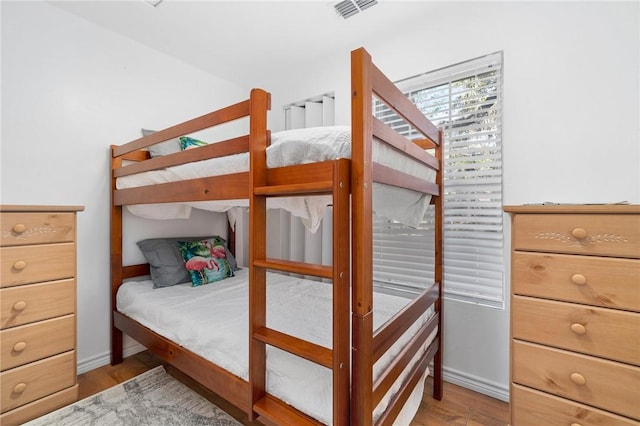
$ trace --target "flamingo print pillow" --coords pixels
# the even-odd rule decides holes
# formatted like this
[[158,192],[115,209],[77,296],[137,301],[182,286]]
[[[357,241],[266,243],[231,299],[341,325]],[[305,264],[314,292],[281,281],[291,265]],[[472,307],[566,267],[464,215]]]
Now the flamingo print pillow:
[[226,256],[226,251],[223,240],[219,238],[210,238],[199,241],[177,241],[178,248],[183,258],[187,270],[191,278],[192,286],[199,286],[221,280],[234,275]]

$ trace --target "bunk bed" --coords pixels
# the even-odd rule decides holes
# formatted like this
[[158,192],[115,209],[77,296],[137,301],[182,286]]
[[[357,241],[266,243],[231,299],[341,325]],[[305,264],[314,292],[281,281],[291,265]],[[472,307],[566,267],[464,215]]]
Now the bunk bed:
[[[267,155],[272,135],[267,128],[267,112],[270,108],[270,94],[260,89],[252,89],[249,99],[111,149],[112,157],[111,247],[112,365],[122,361],[122,337],[124,332],[168,362],[247,413],[250,419],[261,419],[270,424],[319,424],[352,425],[393,424],[409,399],[420,401],[425,373],[433,363],[434,398],[442,398],[442,213],[441,132],[383,75],[363,48],[351,54],[352,106],[350,157],[268,168]],[[161,299],[175,288],[156,290],[135,280],[150,273],[149,264],[122,265],[123,206],[194,202],[213,205],[213,210],[223,211],[230,205],[243,205],[238,200],[249,200],[249,261],[246,269],[216,285],[203,286],[209,294],[197,298],[214,305],[224,291],[238,293],[237,310],[244,304],[245,313],[237,315],[239,323],[221,323],[219,328],[236,335],[234,326],[249,332],[241,337],[247,357],[244,376],[202,354],[207,348],[194,349],[171,333],[171,319],[164,319],[165,328],[155,329],[148,320],[136,319],[135,297],[126,298],[135,284],[146,288],[137,296],[146,311],[156,298],[160,312],[170,309],[170,303]],[[373,292],[372,228],[374,184],[419,193],[435,210],[435,242],[434,281],[412,301]],[[333,241],[332,265],[328,266],[267,257],[267,200],[293,198],[308,200],[318,196],[330,197]],[[195,178],[119,189],[119,180],[127,177],[238,154],[247,156],[247,170]],[[328,415],[316,415],[285,394],[270,391],[281,370],[294,363],[292,359],[302,359],[302,371],[311,372],[314,364],[328,375],[304,384],[313,399],[321,398],[315,386],[329,388],[328,400],[319,404],[330,407]],[[250,121],[248,135],[152,159],[145,147],[245,117]],[[383,144],[432,172],[433,178],[419,177],[374,161],[373,143]],[[374,98],[382,101],[423,137],[409,140],[371,115]],[[329,311],[328,321],[308,318],[311,326],[327,328],[319,341],[304,330],[285,331],[277,326],[301,322],[322,298]],[[285,285],[284,293],[274,293],[285,277],[272,271],[324,278],[332,284],[295,278]],[[284,317],[268,302],[273,299],[280,301],[288,294],[297,310],[278,308],[287,313]],[[300,379],[300,369],[289,374]],[[227,346],[224,335],[217,345]],[[305,300],[295,298],[305,293]]]

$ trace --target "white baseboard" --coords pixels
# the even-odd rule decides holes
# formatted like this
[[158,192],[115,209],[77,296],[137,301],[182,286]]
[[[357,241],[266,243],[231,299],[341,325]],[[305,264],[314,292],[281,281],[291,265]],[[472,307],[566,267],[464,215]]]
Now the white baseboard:
[[449,368],[445,367],[443,369],[443,379],[448,382],[467,388],[479,393],[507,402],[509,402],[509,387],[502,384],[498,383],[479,377]]
[[[110,352],[105,352],[105,353],[86,359],[78,361],[77,374],[81,374],[92,370],[109,364],[111,360]],[[123,357],[127,357],[146,350],[146,348],[140,344],[136,342],[123,348]]]

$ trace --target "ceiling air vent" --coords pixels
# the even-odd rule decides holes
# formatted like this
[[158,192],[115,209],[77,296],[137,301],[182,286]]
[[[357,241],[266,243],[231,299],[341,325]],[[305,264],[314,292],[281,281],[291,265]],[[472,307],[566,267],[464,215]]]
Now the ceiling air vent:
[[337,13],[345,19],[350,17],[360,12],[377,4],[379,2],[376,0],[343,0],[335,3],[334,7]]
[[154,7],[156,7],[164,0],[142,0],[144,1],[148,4]]

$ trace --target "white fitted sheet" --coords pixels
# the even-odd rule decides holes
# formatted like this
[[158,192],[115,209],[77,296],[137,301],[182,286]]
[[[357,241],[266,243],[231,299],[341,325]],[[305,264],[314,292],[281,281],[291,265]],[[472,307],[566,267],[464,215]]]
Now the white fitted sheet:
[[[236,271],[236,276],[197,288],[186,284],[154,290],[152,281],[131,282],[123,283],[116,298],[118,310],[159,334],[187,348],[244,380],[248,380],[248,269]],[[267,326],[326,347],[332,347],[331,336],[331,285],[268,272]],[[332,410],[332,383],[330,370],[275,348],[267,346],[267,391],[324,423],[331,424]],[[374,330],[408,303],[408,299],[376,293],[374,297]],[[374,365],[374,378],[399,353],[402,343],[407,341],[432,314],[431,309]],[[419,406],[424,383],[421,379],[396,424],[408,424]],[[398,381],[378,406],[374,415],[379,416],[400,385]],[[434,336],[435,331],[421,350],[425,351]]]
[[[334,126],[290,130],[272,133],[272,143],[267,150],[267,164],[268,168],[323,161],[351,157],[351,134],[349,126]],[[117,178],[117,188],[120,189],[248,171],[249,167],[249,159],[248,152],[220,158],[215,158],[153,171]],[[374,188],[373,210],[379,215],[393,219],[410,226],[416,227],[422,219],[430,201],[430,196],[413,191],[375,183]],[[138,216],[155,219],[165,219],[188,218],[192,207],[225,213],[234,207],[248,207],[248,199],[182,203],[171,203],[148,205],[131,205],[127,207],[131,213]],[[305,226],[313,232],[317,230],[327,205],[331,203],[331,196],[269,198],[267,208],[282,208],[301,218]],[[397,169],[432,182],[435,178],[435,171],[397,152],[385,144],[376,141],[373,146],[373,160],[386,166]]]

